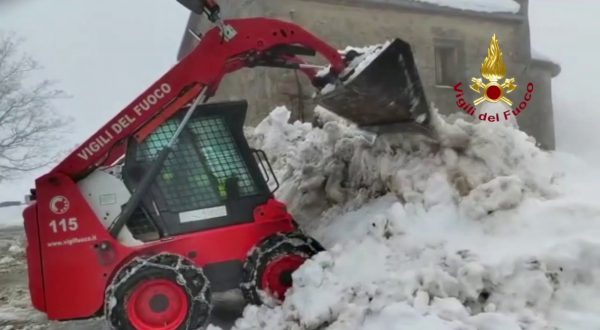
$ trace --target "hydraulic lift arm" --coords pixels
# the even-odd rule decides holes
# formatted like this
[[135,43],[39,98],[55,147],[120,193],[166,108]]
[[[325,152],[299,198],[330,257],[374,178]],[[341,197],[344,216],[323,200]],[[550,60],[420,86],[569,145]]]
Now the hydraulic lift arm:
[[229,19],[225,23],[227,28],[236,32],[233,38],[226,40],[222,26],[211,29],[202,39],[196,48],[123,110],[115,116],[53,169],[51,173],[59,172],[74,178],[84,175],[95,167],[103,164],[108,165],[123,154],[124,148],[118,148],[125,138],[135,134],[137,139],[142,139],[179,109],[192,101],[206,88],[206,98],[214,95],[224,75],[245,67],[262,66],[271,66],[298,69],[307,74],[315,86],[322,86],[322,82],[317,78],[315,69],[306,64],[297,56],[318,53],[331,63],[330,73],[334,76],[342,72],[345,67],[344,60],[337,50],[299,26],[292,23],[267,18]]

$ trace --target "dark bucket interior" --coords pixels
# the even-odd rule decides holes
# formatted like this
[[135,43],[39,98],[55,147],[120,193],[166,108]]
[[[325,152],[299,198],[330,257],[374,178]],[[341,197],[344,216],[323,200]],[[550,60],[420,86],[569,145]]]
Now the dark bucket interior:
[[353,122],[363,128],[378,131],[387,130],[383,127],[405,126],[407,125],[426,127],[430,118],[429,108],[409,44],[399,39],[397,39],[391,43],[360,73],[355,77],[344,82],[343,86],[339,86],[333,91],[317,97],[317,101],[320,105],[336,114]]

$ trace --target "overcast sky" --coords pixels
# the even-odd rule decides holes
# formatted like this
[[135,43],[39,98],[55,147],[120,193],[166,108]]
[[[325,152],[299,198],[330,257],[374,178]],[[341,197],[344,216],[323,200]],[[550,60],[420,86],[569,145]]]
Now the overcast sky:
[[553,92],[558,149],[575,153],[589,161],[600,165],[600,110],[596,96],[595,85],[600,74],[600,62],[598,58],[600,53],[600,18],[600,0],[530,0],[530,13],[532,41],[532,47],[544,53],[561,64],[562,68],[561,74],[553,80]]
[[[14,0],[2,5],[0,0],[0,31],[13,31],[25,40],[23,48],[45,67],[39,77],[57,80],[60,86],[73,97],[57,102],[56,107],[60,112],[73,118],[73,132],[69,139],[76,143],[81,142],[126,105],[175,63],[176,52],[187,20],[187,11],[174,0],[107,0],[97,1],[75,0]],[[598,57],[600,34],[600,22],[597,16],[600,11],[600,0],[531,0],[530,15],[533,48],[562,64],[563,72],[554,82],[555,116],[559,148],[582,156],[589,160],[600,161],[598,131],[600,116],[594,99],[596,78],[600,72]],[[33,183],[34,174],[16,182],[0,184],[0,201],[8,199],[20,200]]]
[[[103,0],[99,1],[77,0],[14,0],[3,6],[0,0],[0,31],[12,31],[24,39],[24,50],[35,58],[45,69],[38,73],[41,79],[58,80],[58,86],[73,97],[56,102],[56,110],[73,118],[71,141],[75,144],[81,143],[135,98],[175,63],[177,50],[188,18],[188,11],[174,0]],[[21,200],[36,176],[32,175],[25,179],[9,183],[0,183],[0,201],[10,199]]]

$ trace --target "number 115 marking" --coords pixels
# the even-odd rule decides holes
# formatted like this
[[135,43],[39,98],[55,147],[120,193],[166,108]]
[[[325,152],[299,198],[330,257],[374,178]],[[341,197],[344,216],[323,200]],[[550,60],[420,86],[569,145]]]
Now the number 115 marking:
[[49,224],[50,228],[51,228],[53,233],[75,231],[79,228],[77,218],[73,217],[71,218],[58,220],[52,220]]

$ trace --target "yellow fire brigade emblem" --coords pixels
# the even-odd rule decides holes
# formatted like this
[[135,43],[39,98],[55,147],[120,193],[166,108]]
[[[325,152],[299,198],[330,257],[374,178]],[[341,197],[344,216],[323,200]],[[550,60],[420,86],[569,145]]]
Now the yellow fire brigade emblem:
[[512,101],[505,96],[513,91],[518,87],[515,83],[515,78],[510,78],[506,79],[501,84],[500,82],[506,75],[506,67],[503,59],[503,55],[498,40],[494,34],[491,40],[487,55],[481,67],[481,75],[489,81],[485,84],[482,78],[471,78],[472,83],[470,88],[482,96],[475,100],[474,103],[476,106],[485,101],[495,103],[501,101],[512,107]]

